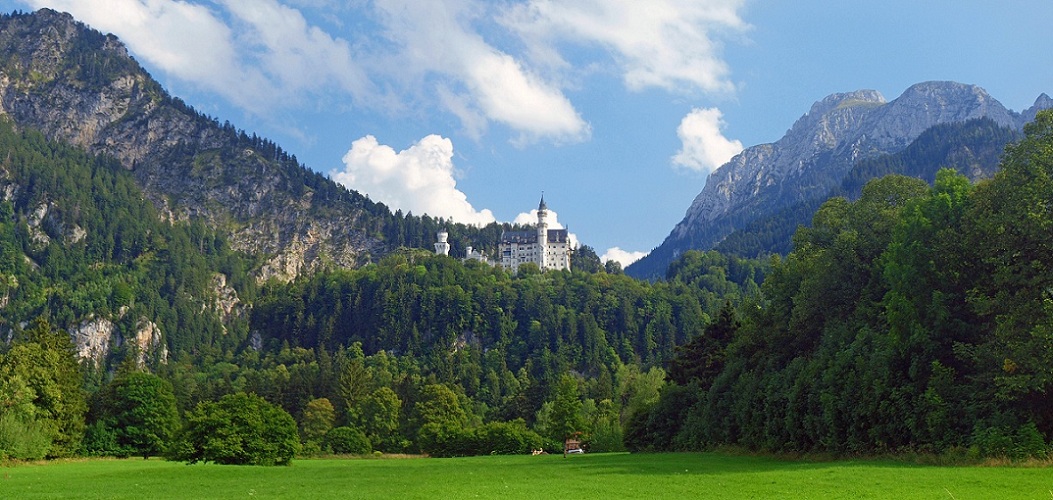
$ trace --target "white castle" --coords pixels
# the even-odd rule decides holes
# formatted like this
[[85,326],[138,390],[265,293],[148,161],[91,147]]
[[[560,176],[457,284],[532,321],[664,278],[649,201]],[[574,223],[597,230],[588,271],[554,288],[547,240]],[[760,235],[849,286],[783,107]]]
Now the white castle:
[[572,251],[567,229],[549,229],[547,221],[548,210],[542,195],[537,211],[538,223],[535,231],[506,231],[502,233],[500,248],[500,263],[503,268],[516,271],[521,264],[529,262],[535,263],[541,270],[569,270]]
[[[567,229],[549,229],[547,221],[548,211],[542,195],[537,211],[538,223],[535,231],[506,231],[502,233],[499,251],[501,267],[516,272],[521,264],[530,262],[535,264],[542,270],[570,270],[570,258],[573,250]],[[435,246],[436,254],[449,255],[450,247],[447,230],[440,230],[437,235],[438,240]],[[467,254],[465,260],[472,259],[487,262],[485,258],[471,247],[467,247]]]

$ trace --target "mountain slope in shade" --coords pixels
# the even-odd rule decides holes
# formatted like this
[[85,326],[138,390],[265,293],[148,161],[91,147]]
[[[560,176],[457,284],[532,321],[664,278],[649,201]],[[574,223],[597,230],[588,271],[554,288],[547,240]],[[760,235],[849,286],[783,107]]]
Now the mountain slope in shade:
[[288,279],[323,265],[354,266],[385,250],[375,214],[389,214],[386,208],[311,171],[270,141],[251,136],[200,114],[166,93],[139,65],[115,36],[102,34],[74,20],[71,16],[46,9],[30,14],[17,14],[0,17],[0,111],[18,126],[42,130],[48,138],[77,146],[95,154],[111,155],[132,172],[148,196],[170,219],[201,218],[230,235],[233,247],[264,258],[260,276]]
[[893,101],[887,102],[880,93],[870,90],[833,94],[818,102],[777,142],[747,148],[709,176],[703,189],[665,241],[647,256],[629,267],[627,273],[639,277],[659,277],[676,256],[688,249],[711,249],[735,230],[795,205],[823,199],[836,189],[857,162],[902,151],[925,131],[939,124],[957,123],[985,117],[999,126],[1019,130],[1039,110],[1053,105],[1048,96],[1041,95],[1033,107],[1021,113],[1011,112],[980,87],[953,82],[926,82],[914,85]]

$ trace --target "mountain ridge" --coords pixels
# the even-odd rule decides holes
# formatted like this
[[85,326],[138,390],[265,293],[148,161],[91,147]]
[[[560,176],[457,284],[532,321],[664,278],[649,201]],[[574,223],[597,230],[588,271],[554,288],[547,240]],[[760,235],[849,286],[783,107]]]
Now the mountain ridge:
[[130,56],[122,43],[113,35],[103,35],[66,14],[43,8],[35,13],[7,15],[0,19],[0,112],[12,118],[16,125],[40,129],[49,139],[66,142],[95,154],[111,155],[132,172],[149,197],[167,218],[182,220],[197,216],[228,232],[233,247],[247,253],[266,256],[260,270],[260,280],[274,277],[287,280],[324,265],[356,267],[387,248],[369,214],[388,210],[353,191],[339,192],[331,181],[305,167],[274,144],[197,113],[179,99],[171,96]]
[[818,101],[776,142],[753,146],[745,149],[711,174],[681,220],[658,248],[626,270],[629,274],[643,278],[661,276],[670,261],[687,249],[711,249],[736,229],[788,206],[825,197],[835,188],[858,161],[901,151],[926,130],[938,124],[963,122],[975,118],[989,118],[999,125],[1019,130],[1040,109],[1053,105],[1053,100],[1044,94],[1036,100],[1035,105],[1021,113],[1010,111],[980,87],[955,82],[932,81],[914,84],[888,103],[878,91],[868,90],[832,94]]

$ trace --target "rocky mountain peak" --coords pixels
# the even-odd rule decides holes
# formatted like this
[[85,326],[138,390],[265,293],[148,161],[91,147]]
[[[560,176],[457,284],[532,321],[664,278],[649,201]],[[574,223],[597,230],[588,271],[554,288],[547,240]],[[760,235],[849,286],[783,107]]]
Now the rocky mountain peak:
[[847,108],[857,106],[871,106],[885,104],[886,100],[882,94],[875,90],[858,90],[853,92],[837,93],[832,94],[813,104],[807,116],[812,116],[817,117],[840,108]]
[[[1036,102],[1036,106],[1022,114],[1012,112],[978,86],[946,81],[932,81],[914,84],[889,103],[878,91],[868,90],[832,94],[817,102],[776,142],[747,148],[711,174],[681,221],[654,252],[629,268],[630,273],[639,276],[661,274],[667,264],[681,252],[688,249],[710,249],[737,228],[794,204],[827,196],[859,160],[901,151],[928,129],[938,124],[959,123],[978,118],[989,118],[999,126],[1018,129],[1042,107],[1053,107],[1053,100],[1043,94]],[[649,269],[641,273],[632,272],[634,267]]]
[[1041,93],[1032,106],[1020,114],[1022,115],[1020,120],[1021,126],[1025,123],[1033,121],[1039,111],[1053,108],[1053,100],[1045,93]]
[[321,183],[332,182],[314,175],[271,142],[248,137],[228,124],[223,126],[169,95],[129,54],[118,38],[95,31],[66,14],[45,9],[32,13],[0,16],[0,113],[9,117],[16,126],[39,129],[50,139],[75,145],[92,153],[112,156],[133,173],[148,198],[173,220],[199,218],[226,232],[234,248],[264,257],[260,279],[271,277],[287,280],[325,265],[353,267],[384,251],[383,241],[361,228],[368,223],[364,207],[373,205],[360,195],[346,192],[342,187],[320,186],[337,196],[312,196]]

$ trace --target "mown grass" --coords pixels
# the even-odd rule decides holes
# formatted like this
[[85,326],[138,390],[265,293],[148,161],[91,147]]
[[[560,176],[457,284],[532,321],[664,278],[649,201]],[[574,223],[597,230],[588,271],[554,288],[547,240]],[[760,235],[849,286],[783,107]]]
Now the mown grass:
[[1053,469],[1046,467],[978,466],[942,467],[892,461],[792,461],[774,458],[713,453],[691,454],[588,454],[564,459],[562,455],[486,457],[450,459],[351,459],[297,460],[289,467],[189,465],[158,460],[87,460],[3,467],[0,471],[0,498],[131,498],[293,498],[299,500],[318,498],[594,498],[609,499],[634,498],[838,498],[1053,499]]

